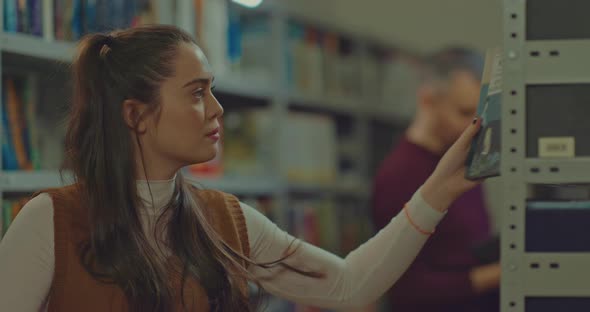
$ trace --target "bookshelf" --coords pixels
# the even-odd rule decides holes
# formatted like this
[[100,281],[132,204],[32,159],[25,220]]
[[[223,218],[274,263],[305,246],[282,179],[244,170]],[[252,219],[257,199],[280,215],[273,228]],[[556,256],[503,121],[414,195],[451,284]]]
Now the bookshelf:
[[[369,79],[363,65],[370,61],[368,47],[381,44],[355,35],[349,35],[319,21],[307,20],[304,16],[290,12],[279,2],[266,1],[261,7],[254,9],[239,9],[228,1],[227,5],[244,16],[255,15],[266,19],[270,29],[265,48],[270,49],[267,72],[226,70],[216,73],[216,92],[226,110],[226,117],[229,112],[264,108],[271,115],[272,138],[267,144],[271,145],[267,172],[254,175],[246,175],[227,172],[218,177],[189,176],[189,180],[204,187],[217,189],[249,198],[264,197],[272,198],[277,210],[274,214],[276,223],[285,228],[289,223],[289,208],[297,199],[324,197],[334,201],[336,207],[345,207],[354,201],[359,206],[365,219],[369,214],[368,205],[372,182],[369,162],[374,159],[371,137],[372,124],[376,122],[400,129],[409,124],[409,118],[397,112],[396,100],[371,91],[369,84],[375,84],[375,79]],[[347,56],[354,59],[361,69],[356,79],[358,84],[356,93],[336,92],[309,92],[299,89],[289,81],[288,50],[293,43],[289,35],[289,27],[295,21],[306,31],[308,25],[347,39],[354,46],[353,53]],[[36,72],[37,80],[56,80],[45,89],[55,89],[52,93],[42,92],[34,102],[41,114],[51,111],[54,100],[50,103],[39,99],[51,93],[58,102],[65,98],[54,86],[63,85],[67,74],[56,75],[54,67],[64,70],[72,59],[76,43],[57,40],[52,36],[38,37],[22,33],[6,31],[3,26],[0,32],[0,71],[4,74],[26,68],[24,75]],[[293,113],[304,113],[323,118],[333,123],[332,128],[338,134],[332,143],[336,146],[335,175],[332,179],[320,180],[310,178],[294,180],[287,177],[289,155],[293,152],[284,143],[293,133],[288,133],[284,126]],[[20,170],[10,170],[0,167],[0,205],[15,197],[29,194],[40,189],[55,187],[70,183],[73,179],[66,173],[63,178],[57,168],[53,167],[30,171]],[[173,23],[195,36],[194,0],[151,0],[157,14],[157,22],[165,24]],[[53,129],[56,119],[53,115],[51,122],[43,123],[42,131],[59,132]],[[3,15],[4,7],[0,5],[0,24],[4,26]],[[341,175],[341,163],[346,163],[346,176]],[[6,92],[3,83],[0,87],[0,96]],[[52,76],[45,76],[48,68]]]
[[[502,119],[502,175],[506,177],[503,187],[502,232],[502,259],[501,312],[589,311],[590,307],[590,286],[586,266],[590,258],[590,248],[585,231],[590,219],[590,161],[587,142],[588,124],[583,117],[587,114],[590,95],[590,73],[585,56],[590,50],[590,23],[577,13],[590,10],[588,1],[572,1],[566,5],[548,1],[514,1],[504,0],[504,88]],[[548,138],[558,143],[542,144],[542,140]]]

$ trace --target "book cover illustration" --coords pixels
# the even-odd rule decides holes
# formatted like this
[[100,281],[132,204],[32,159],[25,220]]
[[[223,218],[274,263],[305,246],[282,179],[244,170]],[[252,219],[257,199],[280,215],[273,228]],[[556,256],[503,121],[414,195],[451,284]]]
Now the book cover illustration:
[[482,79],[482,84],[477,114],[482,118],[482,126],[480,131],[474,139],[468,159],[466,177],[473,180],[496,176],[500,176],[501,134],[501,112],[502,90],[502,56],[503,50],[498,48],[488,50]]

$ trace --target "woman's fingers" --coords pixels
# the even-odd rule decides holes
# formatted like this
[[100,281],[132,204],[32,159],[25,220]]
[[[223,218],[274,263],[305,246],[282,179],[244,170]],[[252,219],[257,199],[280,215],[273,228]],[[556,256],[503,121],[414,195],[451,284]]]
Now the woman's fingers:
[[475,136],[476,136],[480,129],[482,120],[478,117],[476,117],[473,121],[473,123],[466,129],[465,130],[459,138],[456,143],[456,146],[461,149],[469,149],[470,146]]

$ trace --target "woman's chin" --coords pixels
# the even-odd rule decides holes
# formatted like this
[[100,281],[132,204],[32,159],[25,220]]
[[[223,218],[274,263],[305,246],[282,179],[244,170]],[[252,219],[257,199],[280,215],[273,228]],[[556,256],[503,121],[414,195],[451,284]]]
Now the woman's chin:
[[215,147],[210,153],[204,154],[199,155],[200,157],[195,158],[195,163],[204,163],[213,160],[217,155],[217,150]]

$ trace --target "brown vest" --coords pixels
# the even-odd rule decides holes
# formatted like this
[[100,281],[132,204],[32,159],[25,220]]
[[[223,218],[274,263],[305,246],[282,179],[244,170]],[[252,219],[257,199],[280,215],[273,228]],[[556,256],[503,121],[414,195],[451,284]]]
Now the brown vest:
[[[118,285],[102,283],[93,278],[84,268],[81,264],[77,246],[82,241],[88,239],[89,233],[87,213],[79,196],[75,185],[46,192],[52,197],[54,209],[55,263],[55,272],[49,296],[49,311],[69,312],[92,311],[128,311],[127,301],[123,292]],[[201,190],[193,189],[194,196],[198,197],[201,203],[207,207],[207,217],[212,226],[227,244],[244,255],[249,257],[249,246],[246,226],[244,217],[238,201],[234,196],[217,191]],[[204,290],[197,281],[190,279],[184,285],[184,298],[187,311],[209,311],[209,305],[207,296]],[[180,276],[171,276],[170,280],[174,290],[176,311],[183,311],[179,294],[180,286]],[[241,281],[243,292],[247,290],[245,281]]]

